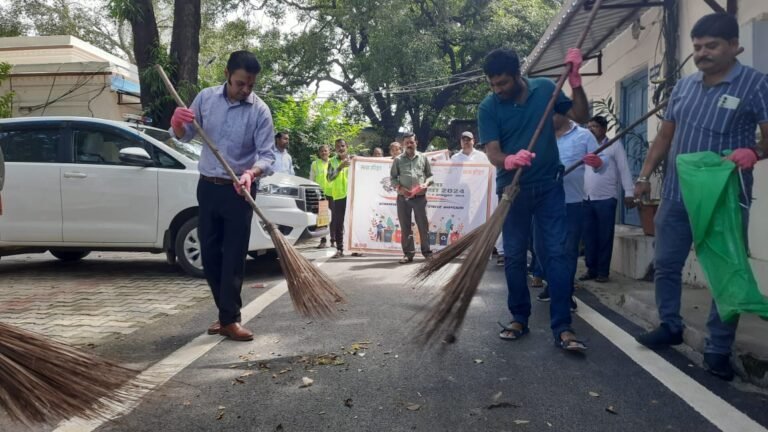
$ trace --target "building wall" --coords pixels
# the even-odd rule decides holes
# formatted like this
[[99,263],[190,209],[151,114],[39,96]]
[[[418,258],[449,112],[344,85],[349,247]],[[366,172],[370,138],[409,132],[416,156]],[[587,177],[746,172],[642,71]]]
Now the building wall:
[[112,74],[95,75],[84,73],[68,75],[20,75],[12,76],[0,85],[0,95],[12,90],[15,92],[12,117],[41,116],[75,116],[94,117],[122,121],[124,114],[141,115],[141,104],[129,104],[125,102],[138,102],[138,98],[127,95],[120,96],[110,89]]
[[[663,43],[660,39],[662,12],[661,8],[652,8],[641,17],[640,23],[643,28],[637,38],[633,38],[631,29],[626,30],[609,44],[603,51],[603,75],[596,77],[585,77],[584,86],[591,101],[612,96],[618,108],[620,104],[620,84],[622,80],[643,69],[647,69],[651,77],[654,66],[662,62]],[[768,241],[768,225],[758,222],[768,219],[768,162],[764,161],[759,163],[755,171],[754,203],[751,209],[749,235],[753,268],[764,293],[768,294]],[[741,27],[741,41],[746,51],[738,57],[742,63],[755,67],[768,74],[768,50],[758,48],[760,41],[768,40],[768,0],[739,0],[738,20]],[[680,0],[679,14],[680,18],[678,49],[680,62],[693,51],[689,35],[693,24],[702,16],[713,11],[701,0]],[[701,284],[703,280],[700,270],[692,253],[685,273],[686,281]],[[648,123],[648,139],[652,142],[660,125],[658,120],[651,118]],[[682,69],[683,77],[693,73],[697,70],[690,60]],[[649,86],[649,107],[653,106],[650,98],[654,88],[652,82]],[[651,259],[642,256],[641,261]],[[659,190],[658,184],[653,188]]]
[[130,95],[120,95],[111,88],[113,77],[121,77],[125,81],[139,83],[138,70],[136,66],[72,36],[42,36],[38,37],[22,37],[0,38],[0,61],[13,65],[10,77],[0,85],[0,95],[14,90],[13,117],[68,115],[104,118],[121,121],[124,114],[141,114],[141,107],[138,98]]

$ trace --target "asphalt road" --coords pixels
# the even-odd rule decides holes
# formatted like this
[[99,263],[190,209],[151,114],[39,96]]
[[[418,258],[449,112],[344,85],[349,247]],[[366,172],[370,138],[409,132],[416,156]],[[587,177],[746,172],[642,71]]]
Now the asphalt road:
[[[340,306],[340,318],[335,321],[312,321],[296,316],[287,293],[268,305],[246,325],[257,334],[253,342],[218,341],[218,337],[197,339],[216,314],[211,302],[201,301],[196,307],[164,318],[128,336],[96,348],[99,353],[131,365],[148,365],[162,359],[191,341],[209,341],[212,348],[183,368],[166,383],[144,397],[136,408],[123,416],[96,426],[97,431],[519,431],[674,431],[761,430],[768,423],[767,396],[750,387],[724,383],[712,377],[672,349],[642,365],[616,346],[622,342],[616,334],[604,335],[577,315],[573,318],[577,333],[590,344],[586,355],[572,355],[554,347],[549,329],[548,304],[534,303],[530,334],[516,343],[498,339],[499,322],[509,321],[502,269],[490,265],[455,345],[426,349],[411,340],[427,304],[439,288],[439,282],[415,290],[405,283],[410,268],[397,265],[395,257],[368,256],[327,261],[322,267],[348,295],[348,304]],[[273,260],[251,261],[244,291],[244,305],[279,288],[279,268]],[[623,331],[634,334],[640,329],[601,305],[587,292],[578,292],[583,315],[589,307]],[[734,414],[754,421],[748,430],[738,423],[713,424],[712,419]],[[691,407],[698,395],[708,395],[725,402],[730,409],[705,404]],[[686,377],[662,384],[665,369]],[[267,281],[267,289],[250,288],[255,281]],[[307,387],[304,378],[313,380]]]

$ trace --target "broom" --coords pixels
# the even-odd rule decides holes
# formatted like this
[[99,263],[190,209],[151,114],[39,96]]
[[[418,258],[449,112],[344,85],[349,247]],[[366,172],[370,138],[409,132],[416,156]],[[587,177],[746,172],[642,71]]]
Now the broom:
[[[290,296],[296,310],[302,315],[310,317],[332,317],[336,315],[335,303],[345,301],[344,296],[328,276],[298,252],[287,240],[278,229],[276,225],[269,221],[258,207],[250,193],[243,187],[243,195],[265,226],[276,249],[281,267],[287,283]],[[240,180],[229,165],[223,158],[215,145],[195,119],[193,124],[197,132],[214,155],[225,169],[233,182],[237,184]],[[186,107],[160,65],[156,65],[155,69],[162,79],[168,91],[173,97],[179,107]]]
[[[426,261],[416,269],[411,278],[417,284],[423,283],[429,278],[453,260],[465,252],[476,240],[480,233],[480,227],[477,227],[458,241],[443,249],[435,253],[433,259]],[[607,142],[596,149],[592,154],[598,154],[606,149],[622,138],[633,129],[667,106],[668,102],[665,100],[620,132]],[[580,160],[565,169],[563,176],[567,175],[583,164],[584,162]]]
[[[522,174],[522,167],[516,171],[511,184],[505,187],[498,205],[488,221],[475,230],[479,231],[473,243],[465,246],[469,251],[468,258],[463,261],[460,268],[452,276],[442,290],[442,294],[421,324],[423,330],[417,338],[428,344],[439,334],[444,335],[443,340],[448,343],[456,342],[456,335],[463,321],[472,299],[480,283],[493,247],[501,231],[508,211],[520,190],[519,181]],[[571,69],[570,63],[558,80],[550,100],[527,147],[528,151],[532,151],[541,132]],[[585,40],[603,0],[595,0],[584,29],[575,47],[580,49]]]
[[51,423],[76,416],[87,419],[106,418],[111,406],[137,399],[134,390],[141,389],[141,384],[133,381],[137,372],[78,350],[36,333],[17,328],[0,322],[0,405],[12,420],[31,426],[36,423]]

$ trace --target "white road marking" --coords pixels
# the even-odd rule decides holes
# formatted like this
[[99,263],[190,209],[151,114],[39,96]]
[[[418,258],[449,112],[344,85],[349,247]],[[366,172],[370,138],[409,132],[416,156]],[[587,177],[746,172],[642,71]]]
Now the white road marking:
[[668,362],[653,351],[637,343],[634,338],[593,309],[577,299],[578,305],[577,314],[644,369],[709,421],[721,430],[726,431],[755,432],[767,430],[765,428],[731,405]]
[[[209,351],[225,339],[217,335],[209,335],[204,333],[147,369],[137,377],[137,381],[146,384],[136,393],[136,400],[130,403],[114,405],[109,411],[106,419],[99,419],[89,420],[77,417],[61,422],[53,432],[90,432],[107,422],[130,413],[141,401],[144,396],[167,382],[173,377]],[[287,292],[287,283],[283,281],[270,289],[241,309],[242,321],[247,323],[271,304]],[[333,252],[321,252],[317,254],[310,253],[306,255],[318,257],[315,262],[317,266],[322,266]]]

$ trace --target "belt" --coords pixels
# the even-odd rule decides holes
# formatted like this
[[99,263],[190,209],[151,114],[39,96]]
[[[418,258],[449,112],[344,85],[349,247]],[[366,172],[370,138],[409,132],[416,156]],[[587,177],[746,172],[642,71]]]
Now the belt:
[[219,185],[230,185],[234,182],[231,179],[227,178],[212,177],[206,176],[201,174],[200,177],[201,179],[214,184]]

